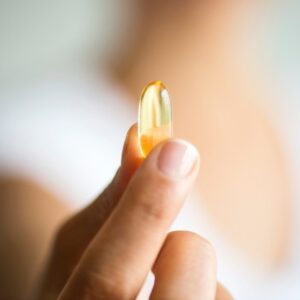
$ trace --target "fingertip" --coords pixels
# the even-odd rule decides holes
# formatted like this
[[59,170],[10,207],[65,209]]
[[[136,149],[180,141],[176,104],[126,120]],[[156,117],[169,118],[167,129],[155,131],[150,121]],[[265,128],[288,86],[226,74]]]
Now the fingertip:
[[124,144],[122,155],[121,167],[119,173],[122,182],[128,183],[131,178],[143,162],[145,161],[145,165],[151,165],[154,167],[166,176],[175,180],[184,178],[185,177],[195,177],[197,176],[200,164],[200,156],[196,147],[185,140],[176,138],[168,139],[157,145],[149,154],[145,159],[140,147],[138,135],[138,127],[136,122],[128,130]]
[[121,165],[120,173],[125,179],[129,180],[142,163],[143,159],[143,157],[139,146],[138,139],[137,123],[134,123],[129,129],[127,133],[123,148],[122,154]]

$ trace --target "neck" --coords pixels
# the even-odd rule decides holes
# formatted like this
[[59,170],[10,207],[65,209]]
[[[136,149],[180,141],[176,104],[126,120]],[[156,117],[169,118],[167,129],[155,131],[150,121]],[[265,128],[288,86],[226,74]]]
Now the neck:
[[[171,92],[174,105],[182,108],[188,98],[191,108],[197,102],[211,102],[215,99],[221,99],[228,98],[230,102],[234,98],[245,99],[245,94],[249,97],[249,89],[253,90],[251,59],[244,58],[243,43],[236,43],[239,38],[236,33],[238,28],[242,31],[240,21],[243,17],[241,7],[232,7],[228,5],[193,10],[189,12],[183,12],[189,17],[178,19],[175,13],[167,17],[162,14],[156,15],[150,15],[145,17],[136,43],[130,56],[126,57],[125,63],[118,65],[116,72],[117,78],[129,93],[136,99],[145,84],[154,80],[163,80]],[[250,81],[252,86],[247,86]]]

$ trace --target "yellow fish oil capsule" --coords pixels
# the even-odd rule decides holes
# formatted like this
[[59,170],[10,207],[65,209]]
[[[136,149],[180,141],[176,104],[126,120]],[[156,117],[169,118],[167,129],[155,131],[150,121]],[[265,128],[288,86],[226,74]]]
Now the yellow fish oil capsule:
[[155,81],[148,84],[144,89],[141,96],[139,104],[138,129],[138,132],[140,147],[145,158],[153,148],[155,146],[162,141],[171,137],[172,135],[172,108],[171,103],[168,92],[166,88],[163,83],[159,81]]

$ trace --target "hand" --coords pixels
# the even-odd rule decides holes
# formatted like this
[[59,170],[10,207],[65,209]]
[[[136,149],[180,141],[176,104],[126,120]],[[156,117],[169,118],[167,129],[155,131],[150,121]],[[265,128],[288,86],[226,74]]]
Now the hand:
[[152,270],[155,276],[155,282],[150,299],[188,300],[193,299],[211,300],[216,299],[231,299],[228,293],[216,282],[216,260],[214,252],[209,243],[196,234],[188,232],[179,232],[167,233],[170,226],[180,209],[196,178],[199,167],[199,157],[193,146],[180,140],[170,140],[157,146],[144,161],[140,155],[137,141],[136,126],[132,126],[128,133],[124,147],[121,166],[112,182],[92,204],[66,222],[57,234],[53,250],[38,299],[52,300],[56,299],[65,300],[135,299],[144,283],[147,274]]

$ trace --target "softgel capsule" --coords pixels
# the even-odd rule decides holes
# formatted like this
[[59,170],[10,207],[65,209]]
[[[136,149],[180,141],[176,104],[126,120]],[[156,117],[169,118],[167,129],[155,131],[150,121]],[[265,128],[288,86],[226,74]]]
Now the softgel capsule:
[[153,148],[159,143],[166,139],[172,137],[172,107],[168,92],[164,84],[160,81],[156,81],[148,84],[144,89],[141,96],[139,104],[138,129],[139,141],[141,150],[144,157],[146,157]]

